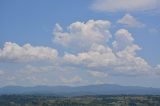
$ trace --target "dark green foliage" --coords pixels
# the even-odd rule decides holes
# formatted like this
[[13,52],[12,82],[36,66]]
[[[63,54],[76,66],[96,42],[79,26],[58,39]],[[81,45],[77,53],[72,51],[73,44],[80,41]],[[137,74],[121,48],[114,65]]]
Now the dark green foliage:
[[62,97],[44,96],[26,95],[3,95],[1,96],[0,97],[0,106],[160,106],[160,96],[142,96],[120,95],[115,96],[111,95],[94,96],[90,96],[72,97]]

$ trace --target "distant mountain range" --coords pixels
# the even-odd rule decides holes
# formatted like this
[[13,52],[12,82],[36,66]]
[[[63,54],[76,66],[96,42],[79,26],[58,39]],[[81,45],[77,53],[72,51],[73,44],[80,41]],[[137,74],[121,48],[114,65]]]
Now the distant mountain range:
[[8,86],[1,88],[0,89],[0,95],[9,94],[25,94],[42,95],[48,95],[65,96],[77,96],[94,95],[160,95],[160,88],[149,88],[145,87],[129,86],[124,86],[109,84],[105,84],[101,85],[96,85],[80,86],[76,87],[62,86],[40,86],[30,87],[12,86]]

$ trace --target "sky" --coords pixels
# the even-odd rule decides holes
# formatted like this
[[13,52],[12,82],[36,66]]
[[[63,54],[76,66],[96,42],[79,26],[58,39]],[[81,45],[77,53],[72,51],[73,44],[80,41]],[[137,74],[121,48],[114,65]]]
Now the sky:
[[160,88],[160,41],[160,1],[158,0],[82,0],[0,0],[0,87],[12,85],[25,86],[45,85],[54,86],[58,85],[77,86],[97,84],[114,84],[132,86],[139,86]]

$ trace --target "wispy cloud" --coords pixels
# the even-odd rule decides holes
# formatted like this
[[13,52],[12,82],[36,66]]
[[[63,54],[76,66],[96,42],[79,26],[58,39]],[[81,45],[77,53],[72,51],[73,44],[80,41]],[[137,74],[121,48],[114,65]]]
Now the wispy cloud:
[[159,0],[95,0],[92,5],[92,7],[91,5],[92,9],[99,11],[112,12],[126,12],[141,11],[146,11],[153,10],[158,8],[160,3]]

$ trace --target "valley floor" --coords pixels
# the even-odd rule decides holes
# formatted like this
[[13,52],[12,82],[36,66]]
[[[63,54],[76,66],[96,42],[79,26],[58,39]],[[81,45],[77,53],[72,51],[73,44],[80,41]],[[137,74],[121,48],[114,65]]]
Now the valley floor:
[[3,95],[1,96],[0,97],[0,106],[160,106],[160,96],[145,96],[121,95],[107,95],[93,96],[89,96],[71,97],[62,97],[48,96],[44,96],[26,95]]

